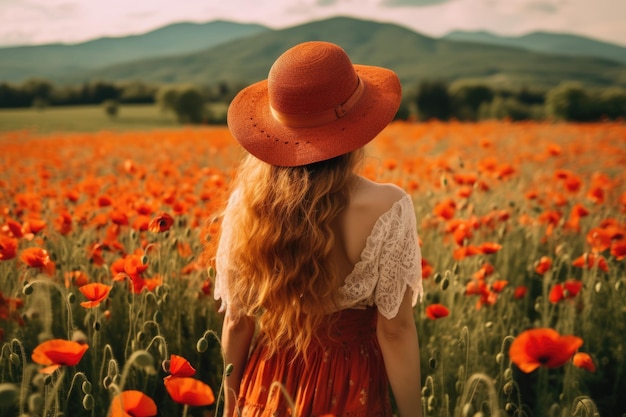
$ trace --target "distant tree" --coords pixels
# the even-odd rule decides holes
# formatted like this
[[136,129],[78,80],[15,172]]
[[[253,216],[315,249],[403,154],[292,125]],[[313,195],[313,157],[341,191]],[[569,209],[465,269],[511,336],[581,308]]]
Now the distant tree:
[[530,120],[540,120],[544,118],[543,111],[543,106],[538,104],[534,105],[529,105],[521,102],[514,97],[504,97],[498,94],[490,103],[484,102],[480,105],[478,115],[480,119],[508,119],[513,121]]
[[64,85],[54,89],[52,93],[50,101],[52,105],[73,105],[82,104],[81,97],[81,88],[75,85],[72,86],[68,85]]
[[108,99],[118,100],[122,90],[112,83],[101,81],[93,81],[88,83],[84,83],[79,89],[78,97],[81,104],[100,104]]
[[158,91],[156,95],[156,101],[163,111],[174,111],[180,123],[199,123],[203,121],[205,117],[205,98],[198,88],[193,86],[163,86]]
[[204,108],[205,100],[203,96],[196,87],[188,86],[180,88],[175,106],[175,111],[180,122],[197,123],[202,122],[204,115]]
[[453,110],[453,115],[462,120],[477,120],[479,111],[481,104],[491,102],[494,96],[493,90],[488,85],[469,83],[461,83],[451,87],[450,94],[452,98]]
[[119,111],[119,103],[115,100],[109,99],[107,100],[106,100],[102,103],[104,110],[106,114],[109,118],[114,118],[118,115]]
[[575,121],[588,121],[597,120],[600,114],[600,110],[597,104],[594,104],[591,96],[585,88],[579,82],[563,82],[556,87],[548,91],[546,98],[546,108],[549,115],[558,120]]
[[6,83],[0,83],[0,108],[26,107],[31,105],[33,98],[25,93],[22,88],[12,84]]
[[25,81],[20,85],[23,91],[30,99],[31,104],[34,108],[36,104],[45,103],[44,108],[50,100],[53,90],[53,86],[49,81],[42,79],[33,78]]
[[611,120],[626,119],[626,90],[619,87],[612,87],[602,92],[598,97],[598,104],[602,117],[605,117]]
[[407,120],[411,117],[410,104],[407,100],[402,100],[400,104],[399,108],[394,117],[394,120]]
[[155,94],[158,88],[155,86],[144,83],[140,81],[133,81],[118,86],[120,93],[119,101],[122,103],[154,103],[155,99]]
[[531,105],[545,104],[546,93],[544,90],[538,89],[532,89],[525,86],[518,91],[514,94],[514,96],[520,104]]
[[418,86],[416,97],[416,104],[419,118],[423,120],[433,119],[446,120],[451,116],[451,99],[448,90],[448,85],[443,81],[424,80]]

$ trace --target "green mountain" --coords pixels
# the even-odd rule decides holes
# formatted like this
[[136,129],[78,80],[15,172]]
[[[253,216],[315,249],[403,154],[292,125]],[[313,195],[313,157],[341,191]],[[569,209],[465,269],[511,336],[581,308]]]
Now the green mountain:
[[481,31],[472,32],[462,31],[453,31],[442,38],[448,40],[514,47],[525,49],[530,51],[573,56],[584,56],[608,59],[626,64],[626,47],[575,35],[540,32],[535,32],[517,37],[511,37],[499,36],[489,32]]
[[74,80],[104,79],[113,80],[140,80],[153,82],[210,84],[219,81],[249,83],[265,78],[272,63],[283,51],[300,42],[311,40],[325,40],[339,44],[347,51],[354,63],[384,66],[396,70],[406,88],[424,79],[439,79],[450,81],[461,79],[473,79],[506,86],[553,86],[564,80],[574,80],[592,86],[626,85],[626,65],[611,60],[587,57],[577,57],[540,53],[507,46],[489,45],[430,38],[398,25],[361,20],[345,17],[336,17],[280,30],[268,31],[249,37],[241,38],[198,52],[145,60],[110,66],[93,71],[73,75]]
[[72,74],[89,69],[153,57],[192,52],[202,50],[240,37],[263,33],[269,28],[254,24],[244,24],[222,21],[213,21],[206,23],[177,23],[140,35],[111,38],[102,38],[78,44],[54,44],[0,48],[0,81],[19,82],[30,77],[40,77],[53,79],[66,78]]

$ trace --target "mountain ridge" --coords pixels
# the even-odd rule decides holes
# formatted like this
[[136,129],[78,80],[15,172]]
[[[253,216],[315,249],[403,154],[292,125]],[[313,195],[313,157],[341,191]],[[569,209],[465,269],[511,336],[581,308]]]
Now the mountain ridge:
[[[95,68],[133,60],[191,52],[201,50],[235,38],[257,34],[271,29],[257,24],[242,24],[219,20],[204,23],[180,22],[165,26],[142,34],[119,37],[103,37],[74,44],[55,43],[51,44],[0,48],[0,81],[19,81],[31,77],[53,78],[82,70]],[[48,68],[42,68],[41,62],[46,62]]]
[[506,46],[517,47],[537,52],[578,56],[585,56],[602,58],[614,60],[626,64],[626,47],[616,44],[578,35],[563,33],[557,33],[545,31],[535,31],[519,36],[507,36],[499,35],[489,31],[464,31],[456,30],[445,35],[440,39]]
[[[534,51],[518,47],[461,41],[430,37],[398,24],[369,21],[345,16],[337,16],[277,30],[259,26],[222,21],[208,22],[215,24],[221,23],[234,30],[231,38],[224,38],[208,46],[198,46],[195,50],[176,48],[168,55],[154,55],[131,61],[94,65],[90,68],[74,66],[67,60],[64,69],[46,77],[55,82],[72,83],[94,80],[121,81],[136,80],[159,83],[191,83],[208,84],[221,81],[240,83],[249,83],[265,78],[272,63],[281,53],[297,43],[309,40],[326,40],[342,45],[355,63],[388,67],[397,72],[405,86],[411,86],[420,80],[437,78],[447,81],[462,79],[472,79],[496,84],[527,85],[541,84],[554,85],[561,81],[572,80],[595,86],[626,85],[626,66],[620,62],[604,58],[580,57]],[[0,81],[7,81],[2,70],[13,62],[4,58],[0,48]],[[151,31],[163,34],[187,24],[182,22]],[[94,49],[102,38],[80,44]],[[29,73],[29,77],[46,75]]]

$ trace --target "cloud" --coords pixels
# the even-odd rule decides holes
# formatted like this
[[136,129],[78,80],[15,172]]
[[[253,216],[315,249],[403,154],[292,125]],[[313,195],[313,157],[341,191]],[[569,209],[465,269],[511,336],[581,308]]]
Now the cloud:
[[90,0],[0,0],[0,46],[23,44],[57,42],[80,42],[102,36],[120,36],[146,32],[173,22],[188,21],[204,22],[219,19],[230,20],[245,23],[251,22],[264,24],[277,29],[337,15],[350,15],[356,17],[400,24],[430,36],[440,36],[452,30],[485,30],[504,35],[515,36],[538,30],[576,33],[624,44],[626,35],[623,18],[626,14],[626,0],[495,0],[261,0],[257,1],[243,0],[212,1],[202,0],[187,0],[176,2],[169,0],[109,0],[105,2]]
[[535,1],[525,5],[525,9],[531,12],[538,12],[548,14],[554,14],[558,13],[559,9],[555,3],[544,1]]
[[429,6],[447,3],[454,1],[455,0],[383,0],[381,3],[382,6],[393,7],[420,7]]

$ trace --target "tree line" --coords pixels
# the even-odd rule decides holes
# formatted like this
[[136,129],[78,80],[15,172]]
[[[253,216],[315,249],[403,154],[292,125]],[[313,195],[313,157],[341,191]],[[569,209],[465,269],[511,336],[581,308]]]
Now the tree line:
[[414,95],[408,97],[405,111],[411,113],[412,109],[419,119],[424,120],[428,119],[473,121],[486,119],[539,120],[548,119],[581,122],[626,119],[626,90],[618,86],[601,89],[590,89],[577,82],[564,82],[550,89],[535,89],[524,87],[516,89],[495,88],[485,84],[465,81],[456,82],[450,85],[443,81],[425,80],[419,84]]
[[[477,121],[487,119],[535,120],[551,119],[582,122],[626,119],[626,90],[619,87],[592,89],[575,82],[566,82],[549,89],[525,87],[519,88],[499,88],[477,82],[462,81],[451,83],[439,80],[423,80],[413,90],[405,91],[403,102],[396,118],[400,119]],[[0,108],[34,107],[42,109],[48,106],[87,105],[103,105],[108,115],[116,116],[118,104],[158,104],[163,110],[174,112],[181,123],[225,123],[225,114],[212,111],[208,103],[228,103],[244,85],[220,82],[207,86],[185,85],[162,85],[139,82],[115,83],[103,81],[95,81],[74,85],[56,85],[44,79],[31,79],[19,84],[0,83]]]

